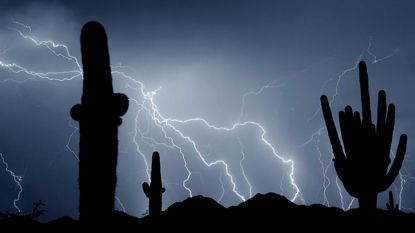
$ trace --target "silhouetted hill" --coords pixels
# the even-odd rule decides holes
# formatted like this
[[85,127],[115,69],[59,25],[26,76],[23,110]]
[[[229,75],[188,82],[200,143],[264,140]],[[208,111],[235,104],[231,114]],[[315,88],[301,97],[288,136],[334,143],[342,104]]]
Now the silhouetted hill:
[[191,198],[188,198],[182,202],[175,203],[168,208],[162,213],[160,221],[164,224],[171,226],[177,226],[189,224],[190,221],[193,224],[197,224],[208,225],[213,222],[217,223],[221,222],[226,214],[226,209],[221,205],[211,198],[200,196],[196,196]]
[[217,213],[221,213],[225,211],[224,207],[211,198],[205,197],[199,195],[194,197],[185,199],[183,202],[178,202],[173,204],[162,213],[167,216],[175,216],[179,215],[196,217],[194,215],[205,215],[212,212]]
[[79,223],[78,221],[71,218],[67,216],[64,216],[64,217],[53,220],[47,223],[46,224],[46,225],[51,226],[71,227],[77,226]]
[[[373,230],[394,229],[412,229],[415,225],[415,215],[401,212],[395,212],[383,210],[378,210],[374,212],[363,212],[357,209],[353,209],[345,212],[341,209],[333,207],[328,207],[318,204],[311,205],[307,206],[294,204],[286,198],[274,193],[269,193],[265,194],[257,194],[252,198],[236,206],[225,208],[219,204],[213,199],[201,196],[197,196],[185,199],[184,201],[175,203],[162,212],[159,219],[152,219],[148,216],[140,219],[118,211],[114,211],[111,222],[102,222],[102,226],[109,226],[113,225],[122,226],[122,229],[132,229],[137,230],[150,228],[153,229],[163,229],[189,231],[195,231],[195,226],[203,230],[244,229],[250,229],[254,226],[257,230],[276,229],[274,228],[282,229],[301,230],[305,228],[309,230],[331,230],[330,226],[335,226],[340,230],[349,230],[365,228]],[[68,217],[63,217],[42,225],[62,230],[81,227],[79,222]],[[27,224],[27,222],[9,221],[8,223],[13,225],[20,224]],[[38,225],[31,222],[31,226]]]

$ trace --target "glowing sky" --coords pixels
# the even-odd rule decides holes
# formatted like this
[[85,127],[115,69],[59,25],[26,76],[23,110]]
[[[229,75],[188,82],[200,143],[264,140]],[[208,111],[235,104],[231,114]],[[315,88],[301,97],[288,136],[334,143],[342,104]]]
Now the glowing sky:
[[[360,109],[360,99],[356,63],[361,59],[367,60],[373,111],[378,89],[386,90],[388,100],[396,104],[395,136],[392,149],[395,153],[398,135],[408,134],[408,148],[401,175],[390,189],[400,196],[400,206],[407,211],[415,211],[415,174],[414,157],[415,113],[413,109],[415,64],[415,30],[413,26],[415,3],[409,1],[270,1],[119,1],[110,4],[99,1],[18,1],[3,1],[0,6],[0,153],[5,160],[0,165],[0,211],[18,211],[14,206],[19,190],[13,175],[22,177],[23,191],[17,205],[23,213],[31,211],[33,202],[41,199],[47,204],[45,220],[67,215],[78,218],[78,166],[77,162],[78,140],[77,124],[69,116],[70,107],[80,102],[82,83],[75,57],[80,59],[79,35],[82,25],[89,20],[99,20],[107,30],[113,72],[114,90],[129,95],[130,107],[119,130],[118,184],[116,208],[136,216],[143,216],[148,202],[141,189],[141,183],[148,180],[146,164],[154,150],[160,151],[163,183],[167,190],[164,196],[164,208],[193,194],[212,197],[225,206],[235,205],[257,193],[276,192],[300,204],[320,203],[345,209],[357,206],[337,179],[331,160],[331,150],[320,110],[319,97],[323,93],[333,98],[332,111],[338,112],[348,104]],[[38,42],[48,40],[67,46],[69,53],[61,45],[54,49]],[[385,208],[386,192],[379,195],[378,208]],[[31,75],[21,68],[42,75]]]

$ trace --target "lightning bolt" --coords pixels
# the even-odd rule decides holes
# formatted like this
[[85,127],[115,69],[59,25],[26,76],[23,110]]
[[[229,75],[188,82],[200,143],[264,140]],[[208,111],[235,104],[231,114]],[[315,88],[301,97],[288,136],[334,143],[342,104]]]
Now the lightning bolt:
[[221,194],[219,198],[218,197],[218,201],[220,204],[224,196],[225,192],[224,184],[222,178],[222,173],[221,171],[219,178],[219,179],[221,186]]
[[242,142],[241,141],[240,137],[238,137],[238,142],[240,146],[241,152],[241,159],[239,164],[242,172],[242,174],[245,180],[249,187],[249,196],[251,199],[252,195],[252,186],[246,174],[245,175],[245,170],[243,164],[243,163],[245,159],[245,155],[244,146]]
[[344,210],[346,210],[344,206],[344,199],[342,194],[342,190],[340,185],[338,181],[339,179],[336,175],[335,180],[336,186],[338,190],[339,196],[340,196],[341,208]]
[[[398,197],[399,207],[401,210],[413,211],[413,209],[411,208],[407,208],[403,206],[403,200],[402,195],[407,184],[407,182],[411,181],[415,181],[415,178],[412,176],[405,174],[404,175],[401,171],[399,174],[400,180],[400,188],[398,193]],[[405,170],[407,169],[402,169],[406,172],[404,173],[409,173]]]
[[233,177],[229,172],[228,164],[223,160],[217,160],[213,162],[208,162],[204,157],[197,147],[196,143],[189,137],[185,135],[180,131],[173,127],[171,123],[176,123],[185,124],[193,122],[197,122],[201,123],[207,127],[218,131],[222,131],[229,132],[242,127],[249,126],[260,130],[261,134],[261,140],[264,144],[272,153],[278,160],[290,167],[289,179],[291,184],[294,189],[294,194],[290,201],[294,201],[300,196],[300,190],[298,186],[295,181],[294,174],[295,172],[294,161],[290,159],[287,159],[279,155],[274,147],[265,137],[267,132],[264,127],[260,124],[256,122],[252,121],[239,122],[235,123],[230,127],[221,127],[215,126],[209,123],[203,118],[192,118],[185,120],[171,119],[165,118],[165,124],[170,126],[183,138],[190,142],[200,158],[205,164],[206,166],[210,167],[214,165],[220,164],[224,166],[226,175],[229,177],[232,184],[232,190],[240,199],[244,201],[246,200],[244,196],[237,192]]
[[376,55],[371,51],[373,38],[370,38],[368,41],[368,46],[366,50],[367,54],[368,54],[373,58],[372,63],[373,64],[383,61],[390,58],[394,56],[398,53],[400,52],[400,50],[399,48],[395,48],[392,53],[389,54],[379,59],[378,59]]
[[124,205],[120,199],[116,196],[115,195],[115,199],[118,204],[123,212],[126,212],[125,206]]
[[[54,42],[50,40],[40,40],[34,35],[33,35],[31,27],[19,22],[14,22],[14,24],[21,26],[28,31],[27,35],[17,28],[10,28],[17,32],[21,37],[30,41],[36,46],[41,47],[45,47],[56,56],[63,58],[68,61],[74,64],[76,68],[75,70],[60,71],[38,72],[30,70],[22,66],[15,63],[6,63],[0,60],[0,67],[8,70],[15,74],[19,74],[21,73],[26,74],[28,78],[21,80],[12,79],[12,78],[1,80],[1,82],[6,82],[11,81],[21,83],[37,78],[44,79],[51,81],[58,81],[60,82],[69,81],[82,76],[82,69],[76,57],[71,54],[67,46],[63,44],[59,44]],[[55,78],[63,76],[65,78]]]
[[[240,192],[226,160],[209,160],[207,154],[203,153],[197,141],[178,127],[184,125],[199,124],[208,129],[226,133],[236,131],[242,128],[253,129],[260,132],[260,142],[268,149],[275,159],[289,168],[287,177],[292,190],[291,201],[301,200],[305,204],[300,189],[295,180],[295,165],[294,161],[277,153],[276,147],[266,137],[267,131],[259,122],[244,120],[246,99],[251,96],[258,96],[268,89],[283,86],[282,84],[277,85],[275,80],[263,86],[258,90],[245,93],[242,97],[239,118],[230,126],[220,126],[212,124],[202,117],[197,117],[186,119],[177,119],[164,116],[159,109],[154,99],[161,87],[151,91],[146,91],[144,83],[123,72],[124,66],[112,66],[112,75],[125,81],[125,87],[133,90],[137,95],[129,98],[130,102],[135,106],[134,113],[134,128],[132,134],[132,142],[135,147],[135,153],[144,161],[146,177],[150,181],[150,168],[148,159],[143,150],[144,145],[151,148],[164,147],[177,152],[180,156],[186,175],[181,184],[183,188],[192,197],[194,191],[187,185],[195,172],[191,171],[188,161],[191,154],[195,154],[206,167],[220,166],[229,181],[233,194],[242,201],[252,196],[253,188],[245,171],[243,164],[246,155],[244,146],[239,136],[235,139],[239,142],[241,157],[239,164],[244,180],[249,189],[249,194],[244,194]],[[11,78],[0,80],[0,82],[12,82],[21,83],[31,80],[39,79],[47,81],[54,81],[63,82],[82,78],[82,68],[76,57],[71,54],[69,48],[64,44],[60,44],[50,40],[40,40],[34,34],[31,27],[19,22],[14,23],[22,29],[12,28],[22,38],[36,46],[48,49],[52,55],[63,59],[73,65],[74,70],[40,72],[28,69],[19,64],[6,62],[0,57],[0,67],[15,74],[26,74],[24,79]],[[335,101],[342,81],[348,73],[356,70],[358,63],[365,54],[372,56],[372,65],[384,61],[396,55],[400,49],[395,49],[392,53],[379,59],[372,51],[372,39],[369,39],[367,48],[358,56],[354,65],[340,72],[338,76],[327,80],[323,85],[320,92],[322,94],[329,83],[335,81],[335,91],[330,100],[330,105]],[[312,144],[317,152],[323,178],[322,185],[324,204],[331,205],[326,193],[332,179],[326,174],[331,164],[324,161],[322,152],[319,145],[321,134],[326,129],[322,125],[318,130],[312,133],[309,139],[299,145],[298,148]],[[67,126],[72,129],[66,144],[67,150],[79,161],[78,157],[75,152],[70,146],[73,136],[77,133],[78,129],[70,119]],[[354,198],[346,205],[341,186],[336,175],[335,181],[338,191],[342,208],[346,210],[352,206]],[[400,175],[401,187],[399,195],[399,203],[401,207],[403,188],[407,181],[414,179],[401,173]],[[16,208],[20,211],[16,204],[23,189],[21,185],[22,177],[16,176],[6,167],[6,171],[13,176],[16,183],[20,189],[18,197],[14,202]],[[162,138],[156,139],[150,135],[150,125],[155,126],[162,134]],[[225,193],[225,188],[221,171],[219,178],[219,182],[222,188],[222,192],[219,198],[220,203]],[[311,121],[319,114],[320,108],[317,108],[307,121]],[[125,212],[125,206],[118,197],[115,198],[121,209]],[[192,153],[184,153],[187,145],[191,145]],[[142,119],[148,119],[147,125],[142,124]],[[281,179],[280,189],[284,192]],[[3,155],[1,154],[4,164],[6,164]],[[0,55],[5,54],[6,49]]]
[[[263,142],[271,149],[274,156],[284,163],[289,164],[291,169],[289,176],[290,183],[295,190],[295,193],[290,201],[295,201],[298,197],[305,205],[305,201],[302,196],[300,190],[295,181],[294,176],[294,161],[290,160],[286,160],[286,159],[277,154],[275,149],[264,137],[266,133],[265,129],[257,122],[251,122],[256,124],[261,129],[263,134],[261,136]],[[274,80],[261,87],[255,91],[250,91],[243,94],[241,103],[240,112],[239,116],[238,121],[242,120],[244,116],[246,105],[246,99],[250,96],[258,96],[262,94],[266,90],[272,88],[277,88],[286,86],[283,83],[276,85],[277,80]],[[238,142],[240,146],[241,150],[241,154],[240,167],[244,178],[249,188],[249,196],[252,197],[252,185],[249,181],[242,163],[245,159],[244,145],[238,135]],[[281,193],[284,193],[284,189],[282,184],[284,179],[281,179],[280,187]]]
[[22,180],[23,182],[23,176],[19,176],[15,174],[15,172],[10,169],[9,170],[9,165],[6,161],[3,154],[0,151],[0,157],[7,173],[9,173],[15,183],[18,190],[18,193],[16,197],[13,201],[13,205],[15,208],[19,213],[21,212],[19,207],[17,204],[18,201],[20,201],[20,198],[23,191]]
[[70,119],[69,118],[68,125],[69,127],[73,129],[73,130],[69,136],[67,142],[65,146],[70,153],[73,154],[73,155],[78,162],[79,162],[79,158],[75,151],[70,147],[70,144],[72,140],[72,138],[76,133],[79,129],[79,128],[72,124],[72,120]]
[[[410,174],[404,166],[403,164],[401,170],[399,173],[399,184],[398,199],[399,209],[403,210],[412,211],[412,208],[408,208],[404,207],[402,202],[403,200],[402,196],[405,188],[407,184],[407,182],[411,181],[415,181],[415,177],[408,175]],[[390,154],[391,153],[393,160],[395,157],[395,153],[394,153],[391,148]]]
[[275,88],[281,87],[285,85],[282,84],[276,85],[277,80],[274,80],[269,83],[263,86],[256,91],[250,91],[244,94],[243,94],[241,103],[240,114],[238,120],[239,121],[241,121],[243,118],[245,111],[245,103],[247,98],[252,95],[257,96],[263,93],[266,89]]
[[[191,136],[187,135],[182,131],[178,129],[177,125],[185,125],[193,123],[201,123],[204,127],[218,131],[225,132],[234,131],[241,128],[252,128],[260,131],[261,135],[260,139],[274,156],[278,160],[289,167],[289,172],[288,177],[293,190],[291,200],[295,201],[301,194],[300,190],[295,181],[295,165],[293,160],[285,158],[278,154],[274,146],[270,143],[266,137],[267,130],[260,123],[252,121],[240,121],[240,119],[230,127],[216,126],[201,117],[187,119],[183,120],[165,117],[161,113],[154,99],[161,87],[155,90],[146,92],[144,84],[132,77],[121,71],[124,66],[112,66],[112,74],[127,81],[125,87],[133,89],[139,98],[134,98],[130,97],[130,102],[134,104],[137,108],[134,119],[134,128],[132,141],[135,146],[137,155],[141,157],[145,164],[147,179],[150,180],[149,165],[148,160],[142,150],[142,142],[153,148],[160,146],[175,150],[180,154],[187,175],[182,184],[183,188],[192,196],[193,192],[187,184],[192,177],[192,173],[188,166],[187,158],[189,155],[184,152],[184,145],[187,144],[191,145],[193,151],[204,164],[206,167],[221,166],[230,183],[232,191],[240,200],[245,201],[246,197],[239,192],[234,177],[231,173],[229,166],[225,160],[208,161],[205,154],[202,153],[198,144]],[[82,68],[76,57],[71,54],[69,48],[64,44],[60,44],[50,40],[41,40],[33,33],[31,27],[19,22],[14,22],[16,26],[20,26],[20,29],[16,27],[11,29],[17,32],[20,37],[27,40],[37,47],[43,47],[49,50],[56,57],[61,58],[74,65],[74,70],[40,72],[28,69],[19,64],[6,62],[0,58],[0,67],[10,71],[15,74],[24,74],[27,76],[23,79],[15,79],[14,77],[2,80],[1,82],[13,82],[22,83],[30,80],[39,79],[62,82],[73,80],[77,78],[82,78]],[[159,128],[163,134],[164,138],[160,140],[148,136],[149,129],[145,130],[138,120],[144,115],[149,116],[152,124]],[[244,117],[245,99],[250,95],[260,95],[265,89],[276,87],[275,82],[271,82],[259,90],[254,92],[248,92],[242,96],[241,113],[240,118]],[[75,152],[70,146],[72,138],[79,129],[69,121],[68,126],[72,131],[68,138],[66,145],[67,150],[79,161]],[[239,140],[241,147],[242,158],[240,161],[240,167],[245,181],[249,187],[249,197],[252,197],[252,186],[244,170],[243,163],[245,156],[242,143]],[[118,197],[116,199],[122,209],[126,210]]]

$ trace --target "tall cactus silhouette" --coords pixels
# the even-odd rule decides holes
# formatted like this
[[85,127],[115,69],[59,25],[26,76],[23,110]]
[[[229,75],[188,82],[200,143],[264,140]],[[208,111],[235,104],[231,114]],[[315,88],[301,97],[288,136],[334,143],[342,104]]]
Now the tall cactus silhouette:
[[151,182],[150,186],[146,181],[142,185],[143,190],[145,194],[149,199],[149,215],[152,217],[156,217],[160,215],[162,206],[162,195],[165,191],[165,188],[162,187],[161,179],[160,164],[160,157],[158,152],[154,152],[152,156],[151,180]]
[[390,152],[395,119],[395,108],[392,103],[387,108],[385,91],[381,90],[378,95],[378,114],[376,127],[372,122],[371,117],[370,100],[368,82],[368,77],[366,65],[363,61],[359,63],[359,70],[362,106],[362,121],[359,112],[354,112],[350,106],[346,106],[344,111],[339,111],[339,119],[341,132],[343,141],[344,151],[340,142],[327,97],[324,94],[321,98],[322,110],[334,156],[334,166],[339,177],[348,193],[359,200],[359,207],[364,210],[373,210],[377,208],[377,197],[378,193],[385,191],[393,182],[398,174],[403,162],[406,150],[407,136],[403,133],[400,138],[396,156],[388,172],[388,168],[390,161]]
[[79,122],[80,141],[79,158],[79,176],[80,204],[79,208],[81,221],[101,221],[109,217],[114,208],[114,200],[116,184],[116,172],[118,149],[118,127],[122,122],[120,116],[124,115],[128,108],[128,98],[123,94],[114,94],[113,90],[109,56],[106,33],[102,25],[96,22],[88,22],[83,26],[81,34],[81,46],[83,69],[83,91],[81,103],[74,106],[71,110],[71,115],[73,119]]

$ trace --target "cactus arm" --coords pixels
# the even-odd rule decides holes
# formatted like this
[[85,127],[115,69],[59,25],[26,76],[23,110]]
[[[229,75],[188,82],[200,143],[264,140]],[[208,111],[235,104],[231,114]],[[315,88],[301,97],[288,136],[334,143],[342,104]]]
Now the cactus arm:
[[129,104],[128,97],[125,95],[121,93],[114,93],[113,96],[111,104],[112,104],[111,108],[113,109],[116,116],[121,116],[125,114],[127,112]]
[[148,183],[146,182],[145,181],[142,185],[143,191],[148,198],[150,198],[151,194],[151,189]]
[[405,134],[401,134],[396,155],[392,165],[390,169],[385,178],[385,180],[380,190],[380,191],[384,191],[392,184],[399,173],[400,168],[401,169],[406,151],[407,143],[407,135]]
[[354,149],[355,147],[355,142],[356,136],[352,134],[358,129],[355,127],[352,108],[350,106],[346,106],[345,110],[339,112],[339,120],[344,149],[345,153],[348,157],[354,154],[353,148]]
[[321,95],[321,100],[322,110],[328,133],[330,141],[331,141],[333,153],[335,158],[335,162],[341,162],[345,160],[345,155],[342,148],[337,132],[337,130],[334,122],[329,103],[327,98],[324,94],[322,97]]
[[370,101],[369,89],[368,82],[368,76],[366,64],[364,62],[360,62],[359,65],[359,71],[360,89],[361,93],[362,109],[362,121],[363,125],[368,126],[372,124],[371,116]]
[[393,134],[395,119],[395,106],[392,104],[391,103],[388,107],[388,111],[386,119],[385,132],[385,137],[387,145],[387,147],[386,148],[390,150]]
[[377,121],[377,133],[383,134],[385,127],[386,121],[385,123],[386,117],[386,94],[384,90],[380,90],[378,94],[378,102]]

